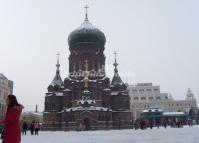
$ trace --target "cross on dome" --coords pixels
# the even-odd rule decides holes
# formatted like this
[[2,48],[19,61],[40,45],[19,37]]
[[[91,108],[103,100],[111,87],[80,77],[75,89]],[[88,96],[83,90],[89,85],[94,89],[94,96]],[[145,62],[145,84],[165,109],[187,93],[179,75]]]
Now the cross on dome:
[[113,54],[115,55],[115,60],[114,64],[113,64],[115,68],[115,72],[119,71],[117,69],[118,64],[117,61],[116,57],[117,59],[117,54],[116,50]]
[[88,21],[88,10],[89,6],[86,5],[84,8],[86,9],[85,20],[86,21]]
[[59,63],[59,59],[60,53],[59,52],[55,55],[57,55],[57,65],[56,63],[57,70],[59,70],[60,64]]

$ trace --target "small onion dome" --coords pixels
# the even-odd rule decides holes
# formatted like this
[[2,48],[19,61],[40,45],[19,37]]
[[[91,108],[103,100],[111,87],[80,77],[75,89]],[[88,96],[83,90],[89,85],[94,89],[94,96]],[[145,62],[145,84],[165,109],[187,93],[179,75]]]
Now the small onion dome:
[[105,45],[106,41],[106,37],[105,37],[104,33],[97,28],[92,25],[88,20],[89,19],[85,19],[85,20],[81,25],[81,26],[77,28],[77,29],[70,33],[69,37],[68,38],[68,42],[69,46],[71,46],[77,43],[88,42],[93,42],[98,43],[104,45]]
[[120,77],[118,73],[119,72],[115,72],[113,78],[111,82],[111,85],[124,85],[124,83]]

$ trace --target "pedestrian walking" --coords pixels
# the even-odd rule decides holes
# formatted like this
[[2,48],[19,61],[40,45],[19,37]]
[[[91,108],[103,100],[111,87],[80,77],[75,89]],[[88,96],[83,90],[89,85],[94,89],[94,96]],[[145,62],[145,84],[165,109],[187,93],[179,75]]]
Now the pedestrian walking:
[[7,111],[4,119],[0,121],[0,125],[1,124],[5,126],[3,133],[3,143],[20,143],[21,139],[21,133],[20,122],[19,120],[21,112],[22,112],[23,106],[18,103],[16,96],[12,95],[8,95],[8,96],[6,100],[7,106]]
[[34,122],[32,122],[30,126],[30,129],[31,135],[34,135]]
[[26,135],[26,133],[28,129],[28,124],[25,122],[23,122],[22,129],[23,135]]
[[35,135],[38,135],[39,129],[39,124],[40,123],[36,122],[34,124]]

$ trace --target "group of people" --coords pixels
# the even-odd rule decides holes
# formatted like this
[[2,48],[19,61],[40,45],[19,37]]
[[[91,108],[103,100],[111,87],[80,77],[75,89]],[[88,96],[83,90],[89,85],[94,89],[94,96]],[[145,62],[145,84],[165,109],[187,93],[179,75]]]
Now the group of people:
[[139,120],[135,121],[133,126],[135,129],[136,130],[140,128],[141,129],[151,128],[151,130],[154,126],[155,127],[159,128],[161,126],[165,128],[167,128],[167,126],[175,127],[179,128],[184,126],[182,125],[186,125],[186,124],[190,126],[192,126],[192,122],[188,120],[189,121],[184,120],[186,121],[182,120],[174,120],[176,121],[172,120],[150,120],[144,119],[146,120]]
[[154,121],[152,120],[139,120],[141,121],[136,121],[134,124],[134,126],[135,130],[139,128],[143,130],[144,129],[149,128],[153,129],[152,128],[156,126],[158,129],[160,126],[164,126],[162,127],[166,128],[168,124],[166,121],[166,120],[159,121],[159,120]]
[[22,132],[25,136],[26,135],[28,128],[30,131],[32,136],[33,135],[38,135],[39,129],[40,131],[40,127],[39,122],[32,122],[29,127],[28,125],[25,121],[22,126]]

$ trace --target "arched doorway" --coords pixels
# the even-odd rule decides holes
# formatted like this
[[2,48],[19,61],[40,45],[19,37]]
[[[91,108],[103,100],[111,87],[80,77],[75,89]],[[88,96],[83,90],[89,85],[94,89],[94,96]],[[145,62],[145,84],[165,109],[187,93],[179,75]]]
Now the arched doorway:
[[84,118],[83,121],[84,127],[85,125],[85,130],[90,130],[90,119],[88,118]]

